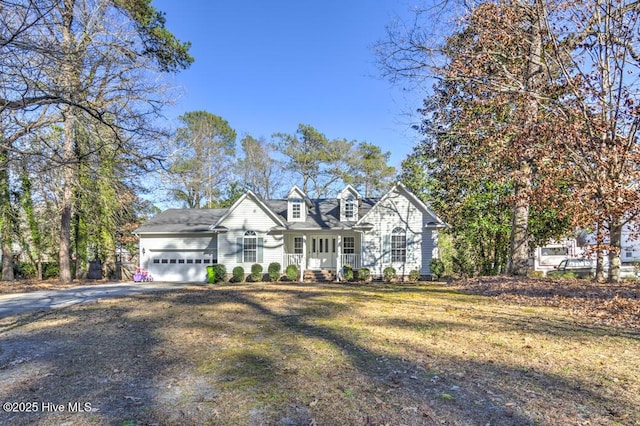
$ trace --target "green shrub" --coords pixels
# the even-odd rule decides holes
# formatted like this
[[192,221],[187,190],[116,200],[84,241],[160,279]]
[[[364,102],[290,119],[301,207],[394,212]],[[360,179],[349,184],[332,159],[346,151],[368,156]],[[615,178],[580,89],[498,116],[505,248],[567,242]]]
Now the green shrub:
[[207,283],[211,284],[215,283],[215,269],[214,265],[210,265],[206,267],[207,275]]
[[445,267],[445,266],[442,260],[438,259],[432,259],[430,267],[431,273],[432,276],[434,280],[438,280],[444,275]]
[[17,278],[35,278],[37,270],[33,264],[25,262],[16,262],[14,265],[14,276]]
[[243,282],[245,278],[245,272],[243,267],[241,266],[237,266],[233,269],[232,273],[233,277],[233,282]]
[[393,267],[389,266],[390,267],[386,267],[383,271],[383,277],[384,281],[389,282],[390,282],[396,278],[396,271]]
[[298,280],[299,276],[299,271],[297,265],[293,264],[291,264],[286,267],[286,274],[287,278],[291,281],[295,281]]
[[279,280],[279,279],[281,275],[281,266],[278,262],[273,262],[268,265],[268,273],[270,281],[274,282]]
[[43,266],[43,278],[45,279],[54,278],[58,278],[60,274],[59,273],[59,265],[56,263],[44,263]]
[[369,281],[371,277],[371,273],[369,269],[367,268],[360,268],[357,272],[358,279],[364,281]]
[[420,271],[416,269],[412,270],[411,270],[409,274],[409,280],[412,282],[418,282],[421,276]]
[[346,263],[343,267],[343,276],[344,280],[348,281],[352,281],[354,278],[354,272],[351,265],[347,264]]
[[226,279],[226,267],[222,264],[214,264],[213,267],[214,272],[215,276],[215,282],[224,282]]
[[259,264],[253,264],[251,267],[251,279],[253,282],[257,282],[262,281],[263,277],[263,267]]

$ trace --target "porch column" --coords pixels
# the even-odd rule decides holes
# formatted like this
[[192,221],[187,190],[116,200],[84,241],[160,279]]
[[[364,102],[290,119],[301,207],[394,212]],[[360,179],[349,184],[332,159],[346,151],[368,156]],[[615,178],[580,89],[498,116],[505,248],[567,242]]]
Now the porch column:
[[305,233],[302,237],[302,259],[300,265],[300,282],[304,282],[304,273],[306,268],[307,258],[307,237]]
[[343,279],[342,275],[342,239],[340,234],[338,234],[337,237],[337,246],[336,253],[337,257],[336,262],[336,276],[338,279],[339,282],[341,276]]

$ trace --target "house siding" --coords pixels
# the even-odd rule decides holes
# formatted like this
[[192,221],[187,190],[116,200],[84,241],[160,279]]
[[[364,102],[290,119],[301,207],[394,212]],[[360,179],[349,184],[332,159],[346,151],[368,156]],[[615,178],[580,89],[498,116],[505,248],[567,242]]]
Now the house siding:
[[251,198],[247,197],[230,213],[220,225],[226,227],[229,231],[219,235],[219,243],[220,251],[217,262],[224,265],[229,273],[237,266],[242,266],[248,272],[254,262],[238,262],[238,253],[242,250],[242,246],[237,243],[243,238],[246,231],[254,231],[257,238],[261,238],[263,243],[262,252],[262,259],[260,263],[266,272],[268,264],[274,262],[281,263],[284,247],[282,234],[271,234],[269,230],[278,224]]
[[[363,251],[364,266],[370,268],[373,274],[381,275],[386,266],[392,266],[398,275],[408,275],[413,270],[419,270],[421,275],[431,275],[431,259],[437,258],[438,234],[437,229],[424,229],[427,223],[437,220],[430,215],[418,208],[398,190],[394,190],[371,210],[365,220],[374,225],[373,230],[364,234]],[[406,263],[391,262],[390,243],[390,236],[396,226],[406,231],[407,245]]]
[[[364,233],[364,251],[363,256],[364,266],[370,268],[373,274],[381,275],[384,269],[388,266],[394,267],[398,275],[408,275],[410,271],[415,269],[423,271],[423,258],[425,250],[422,245],[424,216],[421,210],[417,209],[403,194],[395,190],[373,208],[368,214],[366,221],[374,225],[374,230]],[[406,263],[392,263],[389,244],[389,237],[396,226],[405,229],[407,242]]]

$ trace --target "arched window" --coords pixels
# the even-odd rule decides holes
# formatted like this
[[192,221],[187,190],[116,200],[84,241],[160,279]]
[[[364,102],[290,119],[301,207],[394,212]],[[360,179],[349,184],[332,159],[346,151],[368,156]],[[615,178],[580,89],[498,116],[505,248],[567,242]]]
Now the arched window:
[[256,232],[254,231],[246,231],[244,235],[243,242],[243,260],[245,263],[254,262],[254,264],[257,260],[257,248],[258,248]]
[[391,236],[391,261],[399,263],[406,263],[406,232],[403,228],[397,227],[392,230]]
[[354,219],[355,215],[355,201],[353,196],[348,196],[345,201],[345,219],[350,220]]

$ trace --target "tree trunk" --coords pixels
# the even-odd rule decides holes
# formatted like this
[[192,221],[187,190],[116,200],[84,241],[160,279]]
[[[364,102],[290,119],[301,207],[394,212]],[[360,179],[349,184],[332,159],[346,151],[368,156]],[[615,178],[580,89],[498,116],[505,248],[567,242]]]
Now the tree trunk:
[[602,229],[603,225],[602,223],[597,223],[596,244],[596,269],[595,280],[598,282],[605,282],[604,271],[604,252],[602,247],[604,242],[603,233]]
[[532,171],[528,162],[522,161],[520,165],[518,184],[515,190],[515,200],[512,218],[512,224],[510,246],[510,257],[508,271],[509,275],[524,276],[528,273],[529,253],[529,232],[528,227],[530,204],[530,195],[532,180]]
[[[63,112],[64,120],[64,136],[62,153],[63,165],[63,185],[61,197],[61,221],[59,249],[59,270],[61,282],[67,283],[72,281],[71,270],[71,226],[73,205],[74,161],[74,148],[75,114],[74,108],[70,106]],[[74,17],[75,0],[64,0],[61,11],[62,17],[61,29],[64,46],[63,51],[65,55],[61,68],[61,76],[67,97],[73,101],[78,95],[80,86],[78,82],[80,69],[77,59],[77,54],[74,50],[73,32],[72,28]]]
[[616,283],[620,281],[620,275],[621,259],[620,259],[622,235],[622,224],[620,220],[616,218],[610,224],[610,239],[609,262],[609,268],[608,281],[612,283]]
[[2,243],[2,281],[14,281],[12,238],[13,219],[11,202],[10,198],[8,160],[8,152],[4,146],[0,151],[0,235]]

